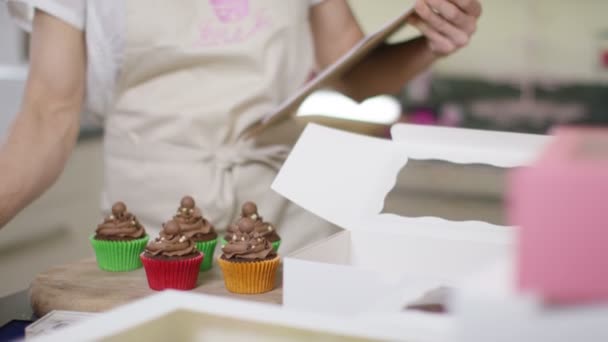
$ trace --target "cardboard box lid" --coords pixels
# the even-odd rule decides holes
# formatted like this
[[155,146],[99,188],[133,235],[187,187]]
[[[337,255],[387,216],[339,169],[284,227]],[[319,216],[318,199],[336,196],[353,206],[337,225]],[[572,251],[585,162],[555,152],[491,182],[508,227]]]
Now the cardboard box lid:
[[[422,217],[414,218],[382,213],[385,198],[395,185],[397,176],[410,157],[416,159],[436,159],[459,163],[482,163],[500,167],[513,167],[527,164],[549,140],[547,136],[425,126],[398,124],[392,127],[393,141],[354,134],[309,123],[272,184],[272,189],[307,210],[345,229],[354,230],[380,229],[384,231],[403,232],[405,228],[412,233],[432,234],[442,238],[465,239],[487,235],[489,239],[494,239],[496,230],[502,227],[479,221],[456,222],[434,217]],[[446,226],[459,230],[445,230]]]

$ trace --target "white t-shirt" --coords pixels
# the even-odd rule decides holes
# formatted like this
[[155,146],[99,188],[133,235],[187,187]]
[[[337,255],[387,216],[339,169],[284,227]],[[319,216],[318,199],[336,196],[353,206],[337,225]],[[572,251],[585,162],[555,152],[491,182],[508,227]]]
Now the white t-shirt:
[[[48,13],[85,32],[87,53],[87,110],[93,113],[100,114],[106,113],[113,100],[114,88],[121,70],[124,46],[126,21],[124,0],[6,0],[9,13],[21,27],[27,31],[31,30],[35,8]],[[308,1],[312,7],[324,0],[285,0],[289,1]]]

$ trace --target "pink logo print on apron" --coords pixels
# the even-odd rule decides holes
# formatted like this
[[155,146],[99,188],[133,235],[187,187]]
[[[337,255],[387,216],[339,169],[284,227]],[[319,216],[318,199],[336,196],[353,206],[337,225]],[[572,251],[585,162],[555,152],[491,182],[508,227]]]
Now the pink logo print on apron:
[[239,21],[243,19],[249,15],[249,0],[210,0],[210,4],[212,5],[216,15],[220,21],[226,23],[230,22]]
[[208,0],[214,11],[217,21],[207,21],[201,25],[198,46],[215,46],[228,45],[246,41],[263,30],[272,26],[272,19],[267,15],[265,10],[261,9],[252,14],[250,10],[249,0]]

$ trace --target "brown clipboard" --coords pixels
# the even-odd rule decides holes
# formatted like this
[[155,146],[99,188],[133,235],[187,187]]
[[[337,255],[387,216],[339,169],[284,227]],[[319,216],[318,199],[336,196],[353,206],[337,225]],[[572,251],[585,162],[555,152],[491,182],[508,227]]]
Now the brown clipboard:
[[414,12],[414,5],[410,5],[409,8],[398,16],[381,27],[381,28],[370,35],[368,35],[354,46],[344,55],[331,65],[325,69],[291,96],[280,104],[276,110],[263,117],[262,120],[252,126],[245,132],[244,136],[249,137],[253,137],[260,134],[263,130],[270,126],[278,123],[295,115],[297,109],[306,97],[316,90],[330,83],[342,75],[376,48],[382,44],[393,34],[405,24],[407,19]]

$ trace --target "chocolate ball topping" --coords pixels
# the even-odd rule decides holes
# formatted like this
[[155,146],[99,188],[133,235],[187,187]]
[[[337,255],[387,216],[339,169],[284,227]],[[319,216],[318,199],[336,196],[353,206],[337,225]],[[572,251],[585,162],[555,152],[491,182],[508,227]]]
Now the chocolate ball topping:
[[181,204],[181,207],[189,209],[191,209],[195,207],[195,203],[194,199],[190,196],[186,196],[184,197],[183,197],[180,204]]
[[126,205],[122,202],[116,202],[112,207],[112,214],[117,217],[119,217],[123,215],[126,211],[127,210]]
[[241,232],[246,233],[250,233],[254,231],[255,227],[255,222],[249,218],[245,217],[246,218],[241,218],[238,223],[238,227]]
[[250,201],[247,202],[242,205],[242,216],[247,217],[248,217],[254,214],[257,214],[257,205],[254,203]]
[[163,227],[164,232],[168,235],[177,235],[181,232],[181,228],[179,224],[175,221],[173,220],[169,220],[171,221],[166,222],[164,226]]

